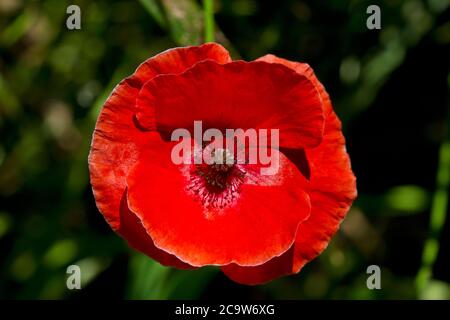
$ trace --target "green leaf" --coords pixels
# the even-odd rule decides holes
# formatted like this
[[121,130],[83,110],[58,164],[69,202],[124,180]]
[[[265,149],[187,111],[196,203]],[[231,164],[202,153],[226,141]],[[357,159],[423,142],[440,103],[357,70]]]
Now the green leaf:
[[155,0],[139,0],[142,5],[162,28],[166,28],[167,24],[166,18],[163,10],[159,1]]
[[420,295],[419,297],[420,299],[429,300],[449,300],[450,298],[450,285],[444,282],[435,280],[431,280],[425,287],[421,293],[420,291]]
[[32,25],[33,22],[36,18],[36,14],[34,11],[27,9],[22,13],[6,28],[0,34],[0,46],[5,47],[9,47],[16,43],[20,38],[22,38]]
[[[198,45],[204,42],[204,17],[202,9],[196,1],[192,0],[140,0],[140,3],[162,28],[166,29],[175,43],[182,46],[194,45]],[[215,25],[215,39],[226,47],[235,58],[239,58],[239,55],[220,29]]]
[[370,215],[397,216],[417,214],[425,211],[430,206],[430,193],[421,187],[416,185],[400,185],[387,190],[385,194],[378,195],[370,194],[361,194],[354,204],[362,208],[364,212]]
[[197,45],[202,43],[203,39],[203,14],[199,5],[194,1],[182,0],[184,1],[176,0],[160,0],[165,10],[169,24],[169,30],[175,42],[181,45]]
[[127,298],[134,299],[165,299],[168,297],[167,282],[167,277],[170,270],[169,268],[165,267],[141,254],[133,254],[131,260],[129,272],[130,284],[128,291]]
[[174,273],[170,280],[170,299],[199,299],[212,279],[216,276],[220,269],[213,267],[204,267],[199,269],[193,270],[174,270],[173,269]]
[[395,187],[389,190],[386,195],[385,200],[388,207],[398,211],[404,211],[412,213],[424,211],[428,207],[429,201],[429,196],[427,192],[422,188],[418,186],[412,185],[404,185]]

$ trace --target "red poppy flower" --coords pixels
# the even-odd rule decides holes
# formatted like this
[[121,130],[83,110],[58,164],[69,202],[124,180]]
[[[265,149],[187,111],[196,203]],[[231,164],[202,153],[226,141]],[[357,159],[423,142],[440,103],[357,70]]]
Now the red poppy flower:
[[[145,61],[132,76],[123,80],[114,90],[100,113],[95,130],[89,157],[90,178],[98,208],[112,228],[133,247],[165,265],[181,268],[193,268],[209,265],[219,265],[225,274],[235,281],[246,284],[262,283],[280,276],[299,272],[302,266],[322,252],[339,226],[356,195],[355,178],[351,170],[340,122],[333,110],[327,93],[307,64],[292,62],[269,55],[252,62],[232,61],[227,51],[219,44],[209,43],[201,46],[171,49]],[[279,158],[279,168],[275,175],[262,175],[259,164],[231,164],[221,171],[214,165],[175,164],[170,157],[174,144],[169,138],[174,129],[183,128],[192,131],[194,121],[202,121],[204,129],[279,129],[279,149],[271,149]]]

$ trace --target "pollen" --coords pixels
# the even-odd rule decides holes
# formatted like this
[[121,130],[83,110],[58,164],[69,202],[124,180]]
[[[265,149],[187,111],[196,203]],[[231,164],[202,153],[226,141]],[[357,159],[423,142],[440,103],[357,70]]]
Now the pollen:
[[235,163],[235,162],[234,158],[232,154],[228,149],[218,148],[212,152],[213,154],[213,159],[214,163],[211,166],[213,171],[222,172],[227,172],[232,169]]

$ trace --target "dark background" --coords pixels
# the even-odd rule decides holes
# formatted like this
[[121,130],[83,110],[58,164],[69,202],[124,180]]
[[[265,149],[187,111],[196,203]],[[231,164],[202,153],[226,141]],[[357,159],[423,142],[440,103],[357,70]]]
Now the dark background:
[[[295,276],[285,277],[261,286],[241,286],[230,281],[215,268],[187,271],[166,268],[127,247],[124,241],[111,230],[97,210],[88,180],[87,157],[92,131],[100,108],[114,86],[148,57],[175,46],[203,43],[201,2],[186,0],[164,0],[118,1],[97,0],[73,1],[49,0],[36,1],[0,0],[0,298],[30,299],[136,298],[140,299],[241,297],[250,298],[450,299],[450,222],[445,220],[450,164],[448,130],[449,93],[450,13],[448,0],[324,1],[293,1],[220,0],[215,2],[218,41],[225,45],[236,58],[251,60],[268,53],[310,64],[331,95],[336,111],[342,120],[354,171],[357,177],[359,197],[326,251]],[[77,263],[82,269],[82,291],[71,291],[66,288],[66,267]],[[66,7],[71,4],[80,5],[82,15],[81,30],[69,31],[66,27]],[[369,4],[379,4],[382,14],[382,30],[368,30],[366,9]],[[382,272],[382,290],[368,290],[366,268],[372,264],[380,265]]]

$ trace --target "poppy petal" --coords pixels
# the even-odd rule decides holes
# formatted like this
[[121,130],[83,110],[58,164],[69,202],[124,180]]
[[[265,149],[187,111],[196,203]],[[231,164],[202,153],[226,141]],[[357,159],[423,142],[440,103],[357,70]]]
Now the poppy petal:
[[140,65],[133,76],[135,80],[139,82],[141,87],[146,82],[159,75],[166,74],[177,74],[185,71],[200,61],[211,60],[221,64],[227,63],[232,61],[228,51],[222,46],[216,43],[208,43],[198,46],[181,47],[169,49],[153,57],[148,59]]
[[299,148],[317,146],[321,141],[323,130],[323,111],[321,98],[313,83],[305,76],[297,73],[282,65],[263,62],[250,62],[238,61],[222,64],[212,61],[202,61],[183,73],[175,75],[163,75],[154,78],[143,86],[139,94],[137,120],[145,126],[152,127],[151,119],[156,120],[156,128],[164,137],[169,137],[173,130],[180,128],[192,130],[194,121],[201,120],[205,129],[212,128],[223,130],[230,128],[280,129],[280,147]]
[[342,126],[340,121],[333,109],[330,98],[324,87],[315,75],[309,64],[293,62],[270,55],[260,58],[264,61],[282,64],[294,70],[298,73],[303,74],[314,83],[321,96],[324,106],[325,119],[324,136],[323,140],[319,147],[306,149],[306,156],[311,169],[310,189],[309,193],[311,198],[312,208],[311,216],[299,228],[299,232],[296,240],[293,271],[297,273],[309,261],[321,253],[327,246],[331,238],[335,234],[357,195],[356,180],[351,168],[350,159],[345,146],[345,139],[342,132]]
[[138,216],[157,247],[174,255],[181,260],[193,266],[214,265],[224,265],[233,262],[239,265],[250,266],[261,264],[283,253],[291,247],[296,234],[299,223],[308,217],[310,208],[309,199],[304,191],[303,176],[291,162],[280,153],[278,174],[269,176],[259,175],[258,166],[245,165],[245,176],[239,188],[232,189],[225,200],[233,199],[222,207],[210,207],[196,197],[197,193],[189,193],[189,186],[194,174],[190,171],[191,165],[176,165],[172,163],[170,156],[172,144],[167,142],[166,150],[157,151],[149,149],[140,155],[136,164],[130,171],[127,179],[128,191],[128,206]]
[[240,266],[234,263],[221,267],[222,272],[229,278],[238,283],[249,285],[255,285],[264,283],[285,275],[293,274],[294,254],[294,244],[290,249],[280,256],[276,257],[261,265],[248,267]]
[[[138,152],[143,144],[157,143],[161,140],[157,132],[144,132],[138,129],[134,120],[136,98],[143,83],[160,74],[182,72],[197,62],[208,59],[223,63],[231,60],[227,52],[222,46],[211,43],[196,47],[175,48],[152,57],[139,66],[134,74],[120,83],[111,94],[105,103],[98,118],[94,133],[89,156],[89,166],[91,183],[98,208],[112,228],[129,241],[130,245],[147,254],[164,263],[181,267],[187,266],[176,259],[154,247],[151,238],[143,233],[143,229],[138,220],[131,218],[128,208],[121,204],[126,188],[126,175],[131,165],[135,162]],[[143,247],[141,242],[149,243]],[[158,258],[167,255],[163,260]]]
[[165,266],[171,266],[183,269],[194,269],[194,267],[181,261],[173,255],[159,249],[154,245],[153,241],[146,231],[139,219],[136,216],[128,207],[127,200],[127,192],[123,193],[120,211],[121,226],[119,232],[121,234],[131,247],[147,255]]
[[322,144],[317,148],[305,150],[311,168],[310,195],[313,207],[311,217],[300,227],[295,246],[294,272],[298,272],[306,263],[321,253],[327,246],[331,238],[335,234],[357,195],[356,186],[356,179],[351,169],[350,159],[345,149],[345,139],[342,133],[341,124],[339,120],[329,104],[326,126],[326,135]]
[[[254,284],[263,283],[283,275],[298,273],[303,266],[322,252],[327,246],[332,236],[336,233],[342,220],[345,216],[356,196],[356,180],[351,169],[350,160],[345,147],[345,142],[340,122],[333,110],[330,99],[323,86],[316,77],[310,67],[306,64],[292,62],[271,55],[260,58],[264,61],[283,64],[305,75],[314,82],[319,91],[324,102],[325,114],[325,124],[323,140],[318,147],[305,150],[310,170],[310,180],[308,193],[310,197],[312,206],[309,218],[300,224],[295,242],[292,248],[281,256],[273,259],[267,263],[256,267],[243,267],[232,264],[222,267],[222,271],[234,281],[245,284]],[[297,153],[303,153],[299,149]]]

